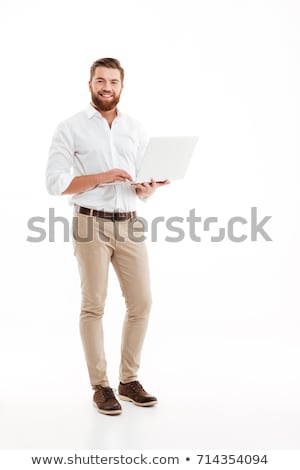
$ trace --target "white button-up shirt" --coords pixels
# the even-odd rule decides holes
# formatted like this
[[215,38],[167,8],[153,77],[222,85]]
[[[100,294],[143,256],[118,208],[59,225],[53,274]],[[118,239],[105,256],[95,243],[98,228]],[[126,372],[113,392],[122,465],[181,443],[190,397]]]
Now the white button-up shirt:
[[[105,172],[114,168],[126,170],[134,179],[135,178],[143,157],[147,141],[146,133],[141,123],[118,111],[110,129],[107,120],[90,104],[87,109],[75,115],[59,124],[54,134],[50,149],[46,173],[46,185],[49,193],[55,195],[61,195],[67,188],[75,176],[86,175]],[[116,211],[125,212],[135,210],[137,197],[135,190],[130,184],[125,183],[108,186],[99,185],[83,192],[72,195],[70,199],[70,203],[90,208],[112,212]]]

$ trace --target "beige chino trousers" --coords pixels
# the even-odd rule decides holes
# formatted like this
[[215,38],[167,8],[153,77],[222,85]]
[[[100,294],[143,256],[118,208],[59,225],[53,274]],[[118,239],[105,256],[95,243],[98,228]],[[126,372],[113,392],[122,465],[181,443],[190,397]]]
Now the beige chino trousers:
[[119,378],[121,382],[126,383],[137,379],[137,374],[140,364],[140,357],[148,322],[151,305],[150,281],[147,249],[144,241],[136,241],[143,235],[142,228],[142,222],[137,219],[131,219],[124,221],[113,221],[77,213],[73,219],[73,235],[74,253],[77,258],[81,283],[82,300],[80,318],[80,332],[88,370],[92,388],[96,385],[109,386],[107,375],[102,321],[107,291],[109,266],[111,261],[117,275],[126,305],[126,313],[123,325],[121,345],[121,360],[119,372]]

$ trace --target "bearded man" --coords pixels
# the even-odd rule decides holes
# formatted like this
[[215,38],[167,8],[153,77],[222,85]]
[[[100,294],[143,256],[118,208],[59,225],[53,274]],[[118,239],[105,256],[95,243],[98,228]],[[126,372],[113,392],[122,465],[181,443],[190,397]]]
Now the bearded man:
[[136,217],[136,198],[146,199],[159,187],[169,182],[134,184],[129,184],[135,177],[141,164],[147,140],[143,126],[117,108],[123,87],[124,71],[119,61],[112,58],[104,58],[93,62],[90,71],[89,89],[91,94],[91,102],[86,109],[60,123],[55,132],[50,149],[46,173],[46,183],[49,193],[55,195],[71,195],[70,203],[74,205],[73,232],[74,253],[78,261],[82,297],[80,319],[80,332],[93,394],[93,402],[100,413],[111,415],[121,414],[122,409],[107,378],[107,367],[104,346],[102,321],[107,290],[109,264],[113,263],[126,304],[126,313],[123,324],[118,392],[120,400],[129,401],[139,406],[154,406],[157,402],[156,397],[146,392],[138,380],[141,352],[149,318],[151,297],[148,258],[145,242],[138,238],[130,236],[135,222],[141,232],[140,222]]

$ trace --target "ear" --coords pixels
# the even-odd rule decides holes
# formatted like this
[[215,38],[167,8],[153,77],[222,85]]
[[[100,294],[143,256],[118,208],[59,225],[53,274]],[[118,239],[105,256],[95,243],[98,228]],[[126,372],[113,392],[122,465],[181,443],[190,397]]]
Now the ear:
[[89,90],[92,91],[91,85],[91,81],[88,82]]

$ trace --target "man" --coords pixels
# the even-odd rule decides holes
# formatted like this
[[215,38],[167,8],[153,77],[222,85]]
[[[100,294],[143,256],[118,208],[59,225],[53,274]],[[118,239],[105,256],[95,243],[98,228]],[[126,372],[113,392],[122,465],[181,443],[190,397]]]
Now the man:
[[[80,331],[91,384],[94,391],[93,401],[99,412],[111,415],[120,414],[122,410],[107,379],[102,323],[107,287],[109,262],[112,263],[118,277],[127,308],[123,326],[118,394],[120,399],[130,401],[139,406],[151,406],[157,404],[157,399],[146,392],[137,379],[141,352],[150,312],[151,298],[147,252],[145,244],[137,237],[132,237],[132,227],[141,223],[136,218],[136,198],[146,199],[160,186],[169,182],[130,184],[140,166],[146,144],[145,132],[140,123],[120,112],[117,107],[123,87],[124,71],[118,60],[110,58],[96,60],[91,67],[89,84],[91,102],[87,109],[64,121],[57,128],[51,144],[46,174],[46,182],[49,193],[55,195],[72,195],[71,199],[75,212],[73,231],[74,252],[77,259],[81,281],[82,299],[80,319]],[[136,230],[141,231],[140,225]]]

